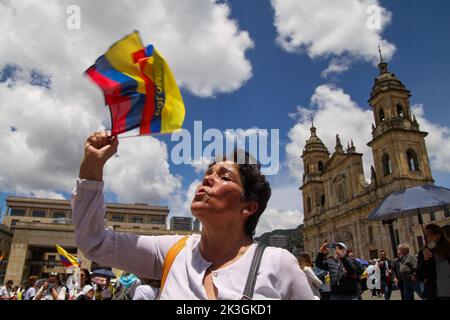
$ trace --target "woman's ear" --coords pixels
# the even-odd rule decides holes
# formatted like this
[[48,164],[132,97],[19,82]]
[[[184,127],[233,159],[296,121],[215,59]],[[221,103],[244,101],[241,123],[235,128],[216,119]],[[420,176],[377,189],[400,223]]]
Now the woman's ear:
[[255,201],[250,201],[244,206],[242,212],[248,216],[250,216],[254,214],[257,210],[259,206],[259,204]]

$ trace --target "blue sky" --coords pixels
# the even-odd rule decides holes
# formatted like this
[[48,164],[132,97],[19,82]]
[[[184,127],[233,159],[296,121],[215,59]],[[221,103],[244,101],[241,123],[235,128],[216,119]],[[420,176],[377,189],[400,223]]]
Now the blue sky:
[[[80,74],[115,41],[134,29],[139,29],[145,42],[154,43],[167,59],[179,81],[186,107],[185,129],[192,131],[194,121],[202,121],[204,129],[280,129],[280,168],[279,174],[269,177],[274,189],[274,196],[259,232],[280,228],[296,227],[302,220],[301,198],[298,189],[302,172],[299,160],[310,124],[304,112],[312,111],[317,119],[318,133],[331,151],[334,147],[333,136],[338,132],[345,142],[355,138],[357,151],[364,152],[366,179],[371,158],[366,144],[370,135],[369,93],[376,75],[377,45],[381,43],[390,68],[412,93],[411,105],[423,105],[416,110],[422,129],[432,129],[426,140],[436,184],[450,187],[450,140],[450,95],[449,58],[450,2],[443,0],[428,2],[421,0],[373,1],[342,1],[340,7],[330,8],[325,2],[281,0],[268,1],[242,0],[198,3],[168,1],[162,6],[174,16],[154,25],[137,15],[135,19],[120,17],[123,25],[119,28],[110,21],[121,9],[100,13],[87,1],[60,2],[52,8],[33,8],[37,13],[33,25],[19,24],[21,20],[33,15],[30,9],[15,1],[3,3],[0,26],[8,30],[9,36],[0,36],[1,48],[12,41],[29,42],[36,53],[33,58],[25,53],[26,45],[19,45],[0,54],[0,68],[3,72],[0,97],[4,143],[0,145],[6,151],[3,155],[25,159],[19,169],[6,159],[0,173],[0,204],[5,208],[4,199],[7,194],[68,197],[76,176],[83,140],[89,133],[108,121],[107,110],[101,107],[102,96],[96,88]],[[190,165],[174,165],[170,159],[170,152],[174,144],[168,135],[155,138],[135,138],[122,141],[120,155],[127,164],[136,163],[137,179],[148,179],[148,187],[111,173],[111,186],[108,190],[108,199],[114,201],[168,203],[173,215],[188,215],[187,205],[193,182],[202,175]],[[61,119],[46,117],[43,125],[59,123],[46,131],[36,124],[32,114],[10,116],[16,105],[47,106],[44,110],[61,110]],[[360,21],[365,21],[365,7],[375,3],[384,10],[381,30],[371,31]],[[77,2],[81,9],[81,30],[58,29],[67,17],[65,7]],[[334,62],[345,65],[347,70],[323,76],[323,71]],[[5,66],[18,65],[22,71],[13,76]],[[122,170],[125,162],[117,162],[110,167],[116,173]],[[58,47],[53,51],[42,47],[47,40]],[[148,8],[156,17],[159,11],[151,10],[159,1],[149,1]],[[149,147],[148,153],[134,153],[136,148]],[[32,161],[32,154],[39,154],[38,161]],[[17,127],[15,134],[6,128]],[[67,146],[58,150],[69,139]],[[342,26],[353,20],[349,27]],[[353,116],[347,118],[348,109]],[[336,121],[326,123],[330,117]]]

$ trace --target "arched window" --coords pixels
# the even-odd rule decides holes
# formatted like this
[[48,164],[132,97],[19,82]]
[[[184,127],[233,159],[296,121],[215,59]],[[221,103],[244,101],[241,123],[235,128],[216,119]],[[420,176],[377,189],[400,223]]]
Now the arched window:
[[324,208],[325,206],[325,195],[321,195],[320,199],[321,207]]
[[379,112],[378,116],[379,114],[379,121],[380,123],[384,121],[385,120],[385,116],[384,111],[381,107],[379,111]]
[[324,162],[320,161],[318,163],[318,171],[321,172],[323,171],[323,163]]
[[389,155],[385,153],[382,158],[383,170],[384,176],[387,176],[391,174],[392,172],[391,159],[390,161]]
[[403,118],[405,117],[404,112],[404,110],[401,104],[397,104],[396,109],[397,107],[397,115],[398,117]]
[[305,163],[305,167],[304,170],[305,168],[305,173],[308,174],[309,174],[309,164],[307,163]]
[[410,149],[408,149],[407,152],[407,158],[408,166],[410,171],[419,171],[419,165],[417,155],[414,150]]
[[345,202],[345,193],[343,184],[339,184],[337,187],[337,190],[338,202],[341,203]]
[[310,197],[308,197],[307,200],[307,213],[310,213],[312,209],[312,202]]

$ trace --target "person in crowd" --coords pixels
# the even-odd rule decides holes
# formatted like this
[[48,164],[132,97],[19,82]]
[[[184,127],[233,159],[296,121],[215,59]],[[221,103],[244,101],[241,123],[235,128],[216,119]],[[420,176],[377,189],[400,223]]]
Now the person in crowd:
[[114,294],[114,289],[109,278],[105,277],[96,277],[93,281],[95,285],[94,286],[94,300],[112,300],[112,298]]
[[91,275],[88,269],[86,268],[81,268],[79,271],[79,284],[76,284],[76,287],[72,290],[70,300],[93,300],[94,294],[94,289],[93,284],[91,279]]
[[[357,259],[354,259],[353,249],[348,249],[347,252],[347,256],[352,259],[359,269],[363,271],[364,269]],[[362,274],[358,274],[357,285],[358,296],[358,300],[362,300],[362,291],[361,278]]]
[[392,292],[393,275],[393,271],[392,271],[394,267],[392,262],[390,261],[392,260],[387,259],[386,252],[382,249],[380,252],[380,259],[378,263],[378,266],[380,270],[380,274],[381,288],[382,291],[386,300],[390,300]]
[[372,294],[372,297],[377,297],[381,296],[381,280],[380,269],[378,265],[378,261],[379,260],[375,259],[371,260],[369,265],[367,268],[367,276],[368,274],[367,283],[367,288],[371,290]]
[[319,268],[314,263],[313,270],[315,274],[322,283],[321,287],[319,290],[320,296],[320,300],[329,300],[330,292],[330,286],[329,273],[325,270]]
[[119,285],[116,290],[114,294],[112,299],[115,300],[133,300],[135,293],[136,288],[141,285],[141,282],[136,275],[132,274],[133,273],[124,272],[119,279]]
[[161,281],[153,279],[147,279],[145,278],[141,281],[145,284],[143,284],[136,287],[133,297],[133,300],[156,300],[159,294],[159,290],[161,282]]
[[425,299],[430,300],[440,299],[443,300],[450,300],[450,242],[448,238],[441,227],[435,224],[429,224],[424,228],[424,232],[427,246],[419,252],[419,256],[417,270],[417,277],[425,283],[424,290],[424,295]]
[[394,259],[393,264],[393,270],[392,268],[393,274],[393,278],[395,287],[400,291],[401,299],[401,300],[405,300],[404,293],[404,288],[403,283],[400,272],[400,266],[402,258],[402,254],[399,246],[398,245],[397,250],[397,257]]
[[414,291],[420,296],[418,297],[423,297],[421,287],[419,281],[416,277],[417,260],[416,257],[410,254],[409,245],[405,243],[398,246],[398,251],[400,259],[399,262],[399,270],[400,276],[403,286],[403,300],[414,300]]
[[23,290],[23,286],[22,284],[18,286],[17,285],[14,291],[14,299],[17,300],[22,300],[23,298],[24,288]]
[[329,271],[330,275],[330,279],[331,291],[330,300],[358,300],[358,286],[357,288],[358,275],[362,273],[358,266],[353,259],[347,256],[347,248],[345,244],[340,242],[331,245],[331,249],[335,249],[333,258],[325,260],[325,258],[329,251],[329,245],[326,241],[321,247],[316,259],[316,265],[320,268]]
[[307,276],[308,282],[315,296],[320,299],[320,289],[322,286],[322,282],[315,274],[312,268],[312,261],[311,257],[308,253],[304,252],[299,255],[299,264],[301,269],[305,272],[306,276]]
[[[170,250],[176,257],[171,265],[167,268],[159,299],[247,299],[244,290],[249,270],[258,245],[252,238],[260,216],[264,212],[271,193],[270,185],[260,171],[260,165],[255,162],[248,153],[237,151],[229,157],[224,157],[211,163],[195,193],[191,206],[192,213],[201,223],[203,227],[201,233],[188,236],[142,236],[133,234],[117,233],[106,227],[103,191],[103,168],[107,161],[118,151],[118,138],[104,131],[95,133],[86,140],[84,156],[80,168],[79,177],[72,199],[72,207],[76,244],[87,257],[97,262],[131,272],[141,277],[161,279],[163,272],[163,264]],[[304,272],[298,266],[297,260],[289,251],[279,248],[267,247],[263,253],[253,292],[253,299],[315,299]]]
[[33,300],[33,299],[36,294],[36,284],[38,277],[36,276],[30,276],[28,279],[25,294],[22,300]]
[[0,300],[12,300],[14,296],[13,293],[13,282],[12,280],[8,280],[4,283],[6,284],[0,288]]
[[39,289],[36,294],[33,300],[66,300],[66,288],[61,285],[61,281],[57,272],[51,272],[47,278],[47,279]]

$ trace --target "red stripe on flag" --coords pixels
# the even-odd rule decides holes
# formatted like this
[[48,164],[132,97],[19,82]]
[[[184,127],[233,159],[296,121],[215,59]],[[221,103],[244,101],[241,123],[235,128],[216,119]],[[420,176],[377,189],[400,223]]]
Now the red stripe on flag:
[[62,264],[66,267],[68,267],[72,266],[72,264],[68,259],[61,255],[60,256],[60,260]]
[[[152,80],[145,74],[144,69],[146,65],[146,59],[145,49],[143,49],[134,53],[133,57],[135,61],[139,63],[141,75],[145,83],[146,93],[146,97],[144,107],[141,118],[140,129],[140,134],[151,134],[151,128],[150,124],[154,116],[155,108],[155,86]],[[150,64],[147,66],[151,68]]]
[[113,135],[123,132],[126,128],[126,115],[130,112],[131,108],[131,103],[129,97],[120,95],[122,89],[121,84],[105,76],[101,73],[96,70],[94,65],[85,72],[96,84],[98,84],[103,91],[105,95],[105,102],[110,108],[112,119],[112,131],[111,129]]

